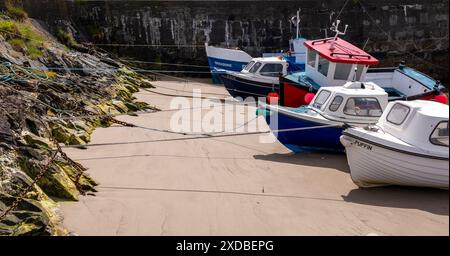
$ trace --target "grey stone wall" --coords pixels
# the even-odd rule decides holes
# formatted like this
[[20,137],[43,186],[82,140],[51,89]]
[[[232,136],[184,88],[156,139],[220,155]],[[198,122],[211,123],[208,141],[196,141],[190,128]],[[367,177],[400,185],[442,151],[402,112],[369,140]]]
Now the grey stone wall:
[[[25,7],[31,16],[42,20],[53,26],[62,20],[71,22],[83,40],[100,44],[120,44],[141,45],[125,47],[101,46],[111,51],[143,60],[169,62],[207,64],[203,45],[206,41],[211,44],[242,48],[255,56],[267,51],[275,51],[287,48],[289,39],[295,34],[295,28],[291,27],[290,18],[295,15],[297,9],[302,7],[301,18],[302,35],[308,38],[324,37],[327,30],[340,11],[346,0],[319,1],[315,0],[280,1],[110,1],[94,1],[24,0]],[[349,0],[339,17],[343,23],[349,25],[348,33],[344,38],[361,47],[367,42],[365,49],[382,61],[381,66],[390,66],[404,60],[410,65],[448,83],[448,71],[449,59],[448,48],[449,6],[447,0]]]

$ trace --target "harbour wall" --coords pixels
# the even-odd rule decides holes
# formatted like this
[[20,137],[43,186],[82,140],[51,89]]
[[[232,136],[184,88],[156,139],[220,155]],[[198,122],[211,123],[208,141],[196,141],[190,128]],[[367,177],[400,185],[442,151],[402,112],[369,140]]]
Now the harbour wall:
[[295,16],[297,8],[301,8],[301,36],[308,38],[316,38],[333,35],[329,28],[336,18],[340,19],[342,25],[349,24],[347,34],[342,37],[361,47],[381,60],[381,66],[393,66],[404,60],[407,64],[443,81],[448,83],[449,55],[448,51],[449,5],[447,0],[340,0],[322,1],[308,0],[286,1],[144,1],[140,0],[130,1],[111,0],[107,1],[59,0],[23,0],[24,7],[31,17],[41,20],[52,28],[66,24],[72,25],[78,38],[123,56],[127,56],[147,61],[185,63],[206,65],[204,42],[214,45],[240,48],[257,57],[264,52],[273,52],[288,48],[288,42],[297,32],[290,19]]

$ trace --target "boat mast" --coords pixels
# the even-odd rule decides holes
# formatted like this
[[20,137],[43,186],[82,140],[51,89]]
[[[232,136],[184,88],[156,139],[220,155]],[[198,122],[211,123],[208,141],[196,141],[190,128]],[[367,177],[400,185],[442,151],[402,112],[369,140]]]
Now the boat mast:
[[301,9],[300,7],[297,11],[297,15],[296,20],[297,23],[296,28],[296,39],[299,39],[300,34],[300,30],[299,26],[300,22],[300,13]]
[[300,20],[300,16],[301,8],[299,8],[296,13],[296,16],[292,17],[291,20],[292,26],[293,24],[296,28],[296,39],[299,39],[300,35],[301,37],[300,30],[300,26],[299,28]]

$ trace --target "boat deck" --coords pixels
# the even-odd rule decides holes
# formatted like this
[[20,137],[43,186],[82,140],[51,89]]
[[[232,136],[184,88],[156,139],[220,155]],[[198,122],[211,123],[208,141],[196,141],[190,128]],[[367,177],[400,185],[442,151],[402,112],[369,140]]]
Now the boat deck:
[[305,84],[315,89],[315,90],[319,90],[320,89],[320,85],[305,75],[305,72],[294,72],[285,76],[285,78],[295,83],[298,83]]

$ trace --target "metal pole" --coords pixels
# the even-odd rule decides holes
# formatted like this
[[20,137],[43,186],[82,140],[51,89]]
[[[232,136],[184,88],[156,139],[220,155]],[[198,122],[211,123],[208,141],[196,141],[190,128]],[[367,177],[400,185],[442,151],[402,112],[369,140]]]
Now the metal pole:
[[300,9],[298,9],[297,11],[297,15],[296,24],[297,22],[296,27],[296,39],[300,38],[299,37],[299,25],[300,21],[299,18],[300,20],[299,14],[300,16],[299,12],[300,14]]

